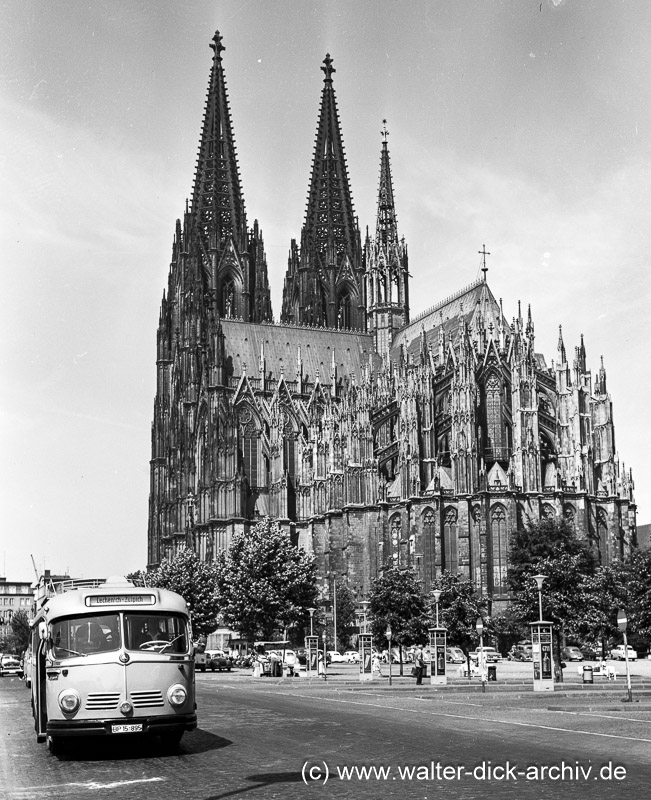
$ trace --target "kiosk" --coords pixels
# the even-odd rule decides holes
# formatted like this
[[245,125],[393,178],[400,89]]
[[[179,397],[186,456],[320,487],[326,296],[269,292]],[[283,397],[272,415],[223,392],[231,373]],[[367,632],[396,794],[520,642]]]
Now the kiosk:
[[431,627],[429,630],[429,645],[431,661],[430,668],[431,669],[430,680],[431,684],[442,685],[447,684],[446,665],[446,647],[447,629],[439,627]]
[[373,679],[372,664],[373,651],[372,636],[373,635],[364,633],[365,634],[359,634],[359,650],[361,658],[360,665],[360,681],[367,681]]
[[318,677],[318,663],[319,641],[319,637],[315,635],[305,636],[306,662],[306,671],[307,677]]
[[553,623],[542,620],[530,623],[531,629],[533,664],[533,691],[554,691],[554,676],[552,643]]

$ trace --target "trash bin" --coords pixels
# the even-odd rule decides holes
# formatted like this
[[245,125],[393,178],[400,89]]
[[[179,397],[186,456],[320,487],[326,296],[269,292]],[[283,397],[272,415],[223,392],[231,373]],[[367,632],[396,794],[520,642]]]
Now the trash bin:
[[487,668],[487,681],[490,682],[496,682],[496,665],[488,665]]
[[583,684],[594,684],[594,678],[593,667],[590,665],[584,665],[582,673],[582,680]]

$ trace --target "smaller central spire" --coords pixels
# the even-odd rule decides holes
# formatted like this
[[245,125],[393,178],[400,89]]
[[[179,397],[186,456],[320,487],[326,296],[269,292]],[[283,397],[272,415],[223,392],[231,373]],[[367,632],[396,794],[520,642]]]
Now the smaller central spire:
[[323,62],[324,66],[322,66],[321,69],[325,74],[324,82],[332,82],[332,73],[336,72],[336,69],[332,66],[333,60],[328,52]]

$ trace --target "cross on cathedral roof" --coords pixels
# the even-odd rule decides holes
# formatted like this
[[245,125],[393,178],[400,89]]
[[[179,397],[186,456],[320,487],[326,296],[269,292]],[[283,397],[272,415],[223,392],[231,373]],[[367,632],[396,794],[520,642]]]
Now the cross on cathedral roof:
[[485,245],[484,243],[482,251],[478,251],[479,254],[483,256],[483,265],[481,269],[484,275],[484,282],[486,282],[488,269],[486,265],[486,256],[492,253],[485,251]]

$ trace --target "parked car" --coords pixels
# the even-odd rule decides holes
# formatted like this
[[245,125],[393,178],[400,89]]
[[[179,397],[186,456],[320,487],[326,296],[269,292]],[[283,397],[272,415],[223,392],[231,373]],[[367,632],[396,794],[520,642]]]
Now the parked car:
[[355,650],[349,650],[344,652],[343,656],[344,660],[350,663],[360,663],[361,659],[360,653]]
[[585,643],[587,644],[582,644],[580,648],[583,655],[584,659],[589,660],[596,660],[600,659],[602,654],[602,650],[601,646],[593,645]]
[[23,672],[20,660],[18,656],[9,654],[1,656],[0,660],[0,676],[11,675],[22,675]]
[[346,659],[342,656],[340,652],[335,650],[336,651],[327,651],[327,655],[329,656],[329,663],[341,663]]
[[485,646],[483,647],[477,647],[476,650],[469,653],[470,659],[476,663],[479,662],[480,655],[483,651],[486,663],[496,663],[502,659],[498,651],[493,646]]
[[510,649],[507,657],[509,661],[533,661],[533,648],[529,642],[519,642]]
[[[626,658],[625,646],[623,644],[617,646],[610,651],[610,655],[611,659],[616,660],[625,660]],[[629,645],[627,645],[627,653],[629,661],[636,661],[638,656],[637,652]]]
[[457,664],[461,664],[465,662],[466,658],[463,652],[460,648],[455,646],[451,646],[446,648],[446,662],[451,663]]
[[213,672],[216,670],[220,671],[225,670],[230,672],[233,666],[233,659],[222,650],[216,650],[214,651],[206,651],[206,666]]
[[567,661],[584,661],[584,655],[578,647],[574,646],[568,646],[561,649],[561,656],[562,660]]

